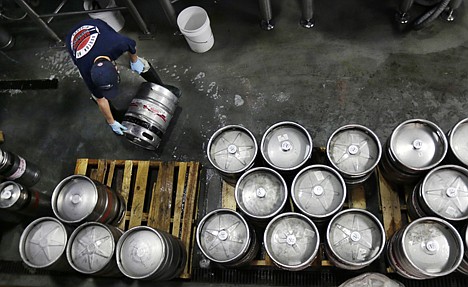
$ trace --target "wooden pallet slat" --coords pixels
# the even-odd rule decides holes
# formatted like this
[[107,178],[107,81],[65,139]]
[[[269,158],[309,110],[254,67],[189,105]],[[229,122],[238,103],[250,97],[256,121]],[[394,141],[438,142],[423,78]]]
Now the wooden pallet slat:
[[88,159],[78,159],[75,167],[75,171],[74,173],[78,175],[86,175],[88,164]]
[[149,163],[148,161],[139,161],[138,166],[135,184],[133,192],[133,197],[130,215],[129,229],[137,226],[141,225],[142,218],[143,214],[144,203],[146,191],[146,187],[148,179]]
[[[128,201],[129,198],[131,181],[133,168],[133,162],[131,161],[125,161],[124,166],[122,185],[120,192],[120,193],[124,199],[126,206],[128,207]],[[125,230],[126,217],[125,220],[122,220],[122,221],[119,226],[122,230]],[[128,212],[128,208],[127,208],[126,216],[127,217]]]
[[4,142],[4,135],[2,131],[0,131],[0,144]]
[[185,186],[185,180],[187,169],[187,163],[180,163],[179,166],[178,181],[176,193],[175,206],[174,210],[175,210],[173,218],[173,224],[172,235],[179,237],[180,229],[180,224],[182,216],[182,212],[177,212],[178,210],[182,211],[183,209],[183,205],[185,200],[184,196]]

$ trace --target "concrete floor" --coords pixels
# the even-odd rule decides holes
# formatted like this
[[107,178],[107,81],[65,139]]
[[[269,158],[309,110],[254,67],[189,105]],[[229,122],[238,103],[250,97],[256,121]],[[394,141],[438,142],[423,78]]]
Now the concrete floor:
[[[468,116],[468,16],[466,3],[457,10],[455,22],[450,23],[438,18],[431,26],[419,31],[402,32],[393,20],[398,1],[344,0],[315,1],[316,26],[310,30],[299,26],[300,2],[272,0],[275,29],[267,32],[259,28],[260,15],[257,2],[244,0],[184,1],[173,3],[177,13],[191,5],[201,5],[208,13],[215,39],[215,46],[204,54],[191,52],[185,40],[165,18],[157,1],[134,1],[154,34],[152,39],[145,39],[130,15],[124,12],[126,23],[123,33],[137,40],[138,53],[153,64],[165,82],[179,87],[183,92],[176,115],[172,120],[159,149],[155,152],[147,151],[114,134],[106,124],[67,53],[29,20],[2,23],[15,35],[16,45],[10,50],[0,52],[0,81],[23,79],[58,79],[58,88],[46,90],[0,90],[0,130],[4,132],[5,141],[0,147],[20,155],[39,166],[43,175],[36,188],[49,193],[61,179],[73,173],[77,158],[87,158],[198,161],[209,168],[206,152],[207,142],[216,130],[228,124],[240,124],[251,130],[258,142],[269,126],[281,121],[294,121],[302,125],[310,132],[315,146],[325,146],[330,135],[339,127],[352,123],[364,125],[374,131],[383,143],[398,124],[408,119],[420,118],[432,121],[447,131],[458,121]],[[123,94],[132,96],[143,79],[126,68],[127,61],[123,56],[118,62],[123,66],[121,70]],[[63,38],[69,27],[86,16],[72,16],[53,20],[51,27]],[[54,7],[39,8],[51,12]],[[417,14],[421,7],[414,7]]]

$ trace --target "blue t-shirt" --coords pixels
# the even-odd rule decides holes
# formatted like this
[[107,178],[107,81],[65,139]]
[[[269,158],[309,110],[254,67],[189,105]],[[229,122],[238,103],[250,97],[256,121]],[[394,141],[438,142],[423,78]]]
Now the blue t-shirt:
[[136,42],[133,40],[118,33],[105,22],[99,19],[87,19],[80,22],[71,29],[66,38],[66,43],[67,49],[71,56],[74,63],[78,68],[82,77],[89,89],[95,97],[99,98],[103,97],[99,90],[92,81],[90,71],[96,57],[101,56],[106,56],[114,61],[127,51],[136,55]]

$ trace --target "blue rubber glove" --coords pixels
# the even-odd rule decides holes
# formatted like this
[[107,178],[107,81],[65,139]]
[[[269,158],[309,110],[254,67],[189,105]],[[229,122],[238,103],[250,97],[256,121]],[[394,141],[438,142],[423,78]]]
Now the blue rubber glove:
[[141,74],[144,68],[144,64],[140,58],[138,57],[137,61],[135,62],[130,61],[130,65],[131,69],[139,74]]
[[123,131],[127,130],[128,129],[119,123],[120,122],[115,121],[111,124],[109,124],[114,132],[119,135],[123,135]]

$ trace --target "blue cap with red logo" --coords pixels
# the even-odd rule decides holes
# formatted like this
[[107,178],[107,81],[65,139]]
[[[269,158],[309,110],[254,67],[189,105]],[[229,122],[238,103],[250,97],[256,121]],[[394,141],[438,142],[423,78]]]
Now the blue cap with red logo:
[[105,98],[110,99],[115,98],[118,94],[119,75],[116,68],[112,62],[107,60],[99,61],[94,63],[91,69],[91,78],[93,82],[98,89]]

